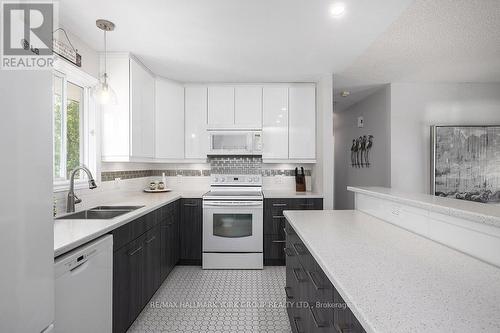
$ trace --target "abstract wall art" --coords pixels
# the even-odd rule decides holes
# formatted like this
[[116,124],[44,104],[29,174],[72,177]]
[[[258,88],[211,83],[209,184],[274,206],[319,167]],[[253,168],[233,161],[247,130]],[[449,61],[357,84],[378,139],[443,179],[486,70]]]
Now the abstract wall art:
[[433,195],[485,203],[500,204],[500,126],[432,126],[431,131],[432,152],[431,157],[431,190]]

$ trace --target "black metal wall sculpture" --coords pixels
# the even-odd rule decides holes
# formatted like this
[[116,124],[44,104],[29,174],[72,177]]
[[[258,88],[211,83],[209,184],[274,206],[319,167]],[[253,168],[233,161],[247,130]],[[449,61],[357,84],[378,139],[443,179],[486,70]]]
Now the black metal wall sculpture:
[[358,168],[370,167],[370,151],[373,146],[373,142],[374,138],[372,135],[364,135],[352,140],[351,153],[351,166]]

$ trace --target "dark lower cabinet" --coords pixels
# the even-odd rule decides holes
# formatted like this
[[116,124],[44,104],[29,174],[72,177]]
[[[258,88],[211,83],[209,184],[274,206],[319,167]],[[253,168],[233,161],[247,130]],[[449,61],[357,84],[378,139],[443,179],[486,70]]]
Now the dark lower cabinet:
[[285,233],[284,231],[286,219],[283,215],[283,211],[288,210],[323,210],[323,199],[319,198],[298,198],[290,199],[274,198],[264,199],[264,265],[285,265],[285,255],[283,251],[285,240]]
[[163,218],[160,223],[161,245],[161,265],[160,273],[162,282],[167,277],[179,260],[179,249],[180,245],[179,232],[179,201],[177,201],[172,204],[165,207],[163,213]]
[[285,292],[287,303],[287,311],[293,333],[327,332],[332,333],[366,333],[330,281],[290,225],[286,223],[285,229],[286,239],[286,246],[284,250],[286,258],[286,283]]
[[179,257],[179,201],[176,201],[116,229],[112,232],[114,239],[113,274],[113,333],[123,333],[127,330],[151,298],[172,269],[177,264]]
[[202,257],[202,224],[203,220],[202,199],[181,199],[180,208],[180,263],[184,265],[201,265]]

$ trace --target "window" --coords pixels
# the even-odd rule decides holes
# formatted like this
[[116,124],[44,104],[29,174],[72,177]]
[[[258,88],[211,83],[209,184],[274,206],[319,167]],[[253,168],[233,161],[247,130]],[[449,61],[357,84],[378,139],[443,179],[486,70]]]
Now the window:
[[[61,181],[68,180],[71,171],[76,167],[83,163],[85,159],[83,155],[83,129],[84,103],[83,98],[84,88],[79,86],[64,79],[63,77],[54,75],[54,112],[53,116],[54,142],[54,181]],[[75,178],[77,179],[81,176],[77,174]]]
[[[53,177],[55,190],[64,190],[68,188],[71,171],[81,164],[87,165],[96,177],[96,155],[94,131],[95,119],[95,112],[90,94],[90,87],[97,81],[79,70],[69,65],[60,64],[60,68],[54,72],[53,81]],[[85,183],[86,173],[80,172],[75,175],[75,184]]]

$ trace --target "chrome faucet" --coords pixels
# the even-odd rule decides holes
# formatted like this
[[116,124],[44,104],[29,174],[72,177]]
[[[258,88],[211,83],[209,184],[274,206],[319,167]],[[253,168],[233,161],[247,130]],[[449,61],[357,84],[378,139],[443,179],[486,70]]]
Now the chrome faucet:
[[90,170],[84,165],[81,165],[72,170],[70,176],[70,186],[67,198],[67,207],[66,212],[68,213],[75,212],[75,204],[80,203],[82,200],[77,197],[74,192],[74,179],[75,175],[79,170],[83,170],[87,175],[89,179],[88,181],[89,187],[89,189],[93,189],[97,188],[97,186],[93,177]]

